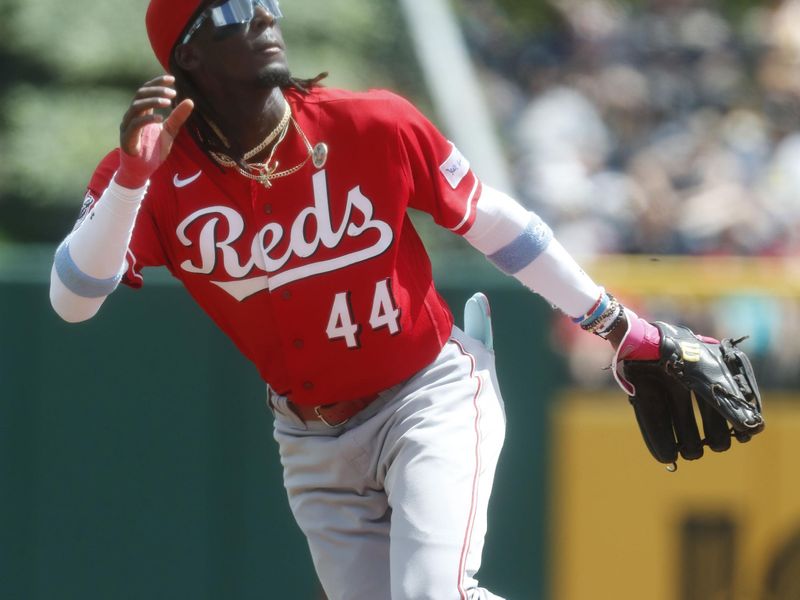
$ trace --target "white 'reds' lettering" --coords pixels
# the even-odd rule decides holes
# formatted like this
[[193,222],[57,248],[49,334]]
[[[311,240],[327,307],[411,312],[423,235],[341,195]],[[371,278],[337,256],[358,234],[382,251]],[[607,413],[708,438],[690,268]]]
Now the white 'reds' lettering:
[[358,348],[358,344],[357,335],[359,331],[359,326],[354,323],[350,307],[349,296],[349,292],[342,292],[336,294],[326,330],[328,338],[332,340],[340,339],[344,339],[348,348]]
[[217,241],[216,237],[219,218],[211,218],[202,228],[199,239],[201,263],[199,267],[188,260],[180,264],[181,268],[190,273],[208,274],[212,272],[216,265],[216,248],[222,252],[224,269],[230,276],[240,278],[246,276],[252,269],[254,263],[253,259],[244,265],[240,265],[238,254],[230,245],[240,237],[244,230],[244,222],[240,214],[231,208],[222,206],[216,206],[198,210],[179,224],[176,232],[181,243],[185,246],[193,246],[192,242],[186,235],[186,230],[193,222],[206,215],[220,214],[226,219],[228,226],[228,236],[223,240]]
[[375,292],[371,314],[369,322],[372,329],[378,329],[382,327],[388,327],[390,334],[395,335],[400,331],[399,320],[400,310],[396,306],[394,299],[389,288],[389,279],[377,282]]
[[[288,230],[288,246],[282,255],[275,255],[275,250],[287,234],[286,230],[278,223],[269,223],[254,235],[250,248],[250,256],[246,262],[242,262],[237,252],[231,245],[241,237],[245,230],[244,218],[231,207],[215,206],[201,209],[188,216],[178,225],[176,233],[181,243],[187,247],[199,246],[199,261],[185,260],[179,265],[184,271],[197,274],[210,274],[216,270],[219,251],[222,258],[222,270],[235,281],[211,281],[239,301],[263,290],[274,290],[285,284],[319,274],[334,271],[378,256],[387,250],[393,241],[394,235],[390,225],[374,217],[373,203],[363,194],[358,186],[349,191],[342,220],[336,229],[332,223],[325,170],[321,170],[313,176],[314,205],[301,210]],[[378,239],[366,246],[326,260],[313,260],[314,255],[322,246],[333,250],[347,237],[355,239],[372,230],[378,232]],[[201,228],[199,236],[195,241],[188,237],[189,226],[210,216]],[[293,256],[307,260],[298,266],[281,271]],[[229,230],[223,240],[219,238],[223,218]],[[315,231],[310,240],[306,238],[306,231]],[[254,269],[265,274],[248,276]]]

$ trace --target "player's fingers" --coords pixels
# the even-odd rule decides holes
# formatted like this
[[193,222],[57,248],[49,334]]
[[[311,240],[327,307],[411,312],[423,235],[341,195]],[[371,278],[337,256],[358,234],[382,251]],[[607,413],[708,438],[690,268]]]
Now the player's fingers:
[[173,88],[164,86],[146,86],[138,89],[134,96],[134,100],[155,97],[160,97],[172,99],[177,95],[177,91]]
[[120,140],[120,147],[127,153],[133,156],[138,155],[140,151],[140,135],[143,128],[147,125],[153,123],[159,123],[163,121],[163,117],[159,114],[153,113],[133,118],[125,129],[121,131]]
[[175,81],[174,76],[168,74],[164,74],[150,80],[146,82],[141,86],[142,88],[149,87],[157,87],[166,86],[170,87],[174,85]]
[[154,97],[140,98],[135,98],[128,107],[128,109],[122,117],[120,124],[120,130],[124,130],[129,126],[131,121],[137,117],[142,115],[151,113],[155,110],[169,108],[173,102],[170,98],[159,96]]
[[124,115],[120,127],[123,129],[127,128],[132,120],[139,116],[152,113],[156,109],[163,109],[167,108],[171,105],[171,101],[166,98],[148,98],[146,99],[136,100],[132,102],[128,110]]
[[170,106],[172,101],[177,95],[177,93],[173,86],[175,81],[173,76],[169,75],[162,75],[147,82],[137,90],[132,101],[123,117],[121,125],[121,129],[126,128],[132,119],[143,113],[146,113],[158,108],[166,108]]
[[193,101],[189,99],[185,99],[179,104],[175,108],[167,118],[164,123],[164,130],[173,138],[177,135],[180,129],[185,123],[193,111],[194,105]]
[[146,110],[150,110],[160,108],[167,108],[171,106],[171,100],[167,98],[158,97],[156,98],[149,98],[136,100],[132,102],[129,108],[129,113],[142,113]]

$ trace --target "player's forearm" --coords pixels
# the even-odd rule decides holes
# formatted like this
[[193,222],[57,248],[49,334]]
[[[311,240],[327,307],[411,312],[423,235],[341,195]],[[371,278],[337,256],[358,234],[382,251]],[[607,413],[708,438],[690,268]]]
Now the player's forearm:
[[126,256],[139,207],[146,191],[146,186],[136,190],[125,189],[112,181],[95,206],[76,229],[64,240],[57,250],[51,275],[50,299],[54,309],[63,319],[72,322],[86,320],[95,314],[105,298],[117,287],[126,267]]
[[574,318],[585,314],[596,302],[602,290],[580,267],[553,235],[549,227],[535,213],[528,211],[507,195],[484,185],[474,224],[464,237],[501,270],[513,276],[567,315]]

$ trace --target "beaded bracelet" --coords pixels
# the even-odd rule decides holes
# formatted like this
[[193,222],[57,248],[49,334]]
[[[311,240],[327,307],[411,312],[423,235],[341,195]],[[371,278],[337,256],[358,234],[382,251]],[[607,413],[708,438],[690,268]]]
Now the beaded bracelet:
[[593,333],[606,340],[612,332],[621,324],[625,316],[624,307],[619,303],[619,309],[615,316],[606,327],[599,327]]
[[603,288],[600,288],[600,293],[597,300],[591,308],[583,315],[572,319],[573,322],[582,326],[586,323],[592,322],[605,312],[610,302],[610,298]]
[[608,307],[601,314],[589,321],[581,323],[581,328],[587,331],[594,333],[605,330],[617,317],[621,309],[620,303],[613,296],[608,295],[609,300]]

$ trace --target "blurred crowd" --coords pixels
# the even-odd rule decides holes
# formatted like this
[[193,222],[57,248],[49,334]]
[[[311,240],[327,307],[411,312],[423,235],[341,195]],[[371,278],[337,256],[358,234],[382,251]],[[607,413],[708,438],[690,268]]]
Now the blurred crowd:
[[508,140],[517,188],[523,199],[553,224],[561,241],[581,257],[598,253],[643,253],[776,255],[794,253],[800,248],[800,113],[800,0],[754,3],[734,20],[709,0],[645,0],[634,4],[603,0],[548,0],[556,24],[525,36],[490,0],[464,0],[468,43],[482,66],[488,97]]
[[[709,0],[643,0],[635,3],[606,0],[548,0],[552,23],[528,33],[501,12],[493,0],[463,0],[467,40],[479,65],[491,107],[503,129],[517,190],[524,202],[550,222],[560,240],[574,254],[583,258],[610,253],[775,256],[796,256],[800,250],[800,0],[756,1],[733,17],[728,6]],[[752,356],[763,383],[776,387],[800,387],[800,307],[796,301],[756,294],[725,296],[709,303],[665,298],[625,298],[650,317],[683,322],[698,331],[717,336],[751,333],[745,348]],[[571,326],[555,327],[553,345],[566,354],[573,378],[585,386],[608,385],[608,352],[603,342],[578,335]]]

